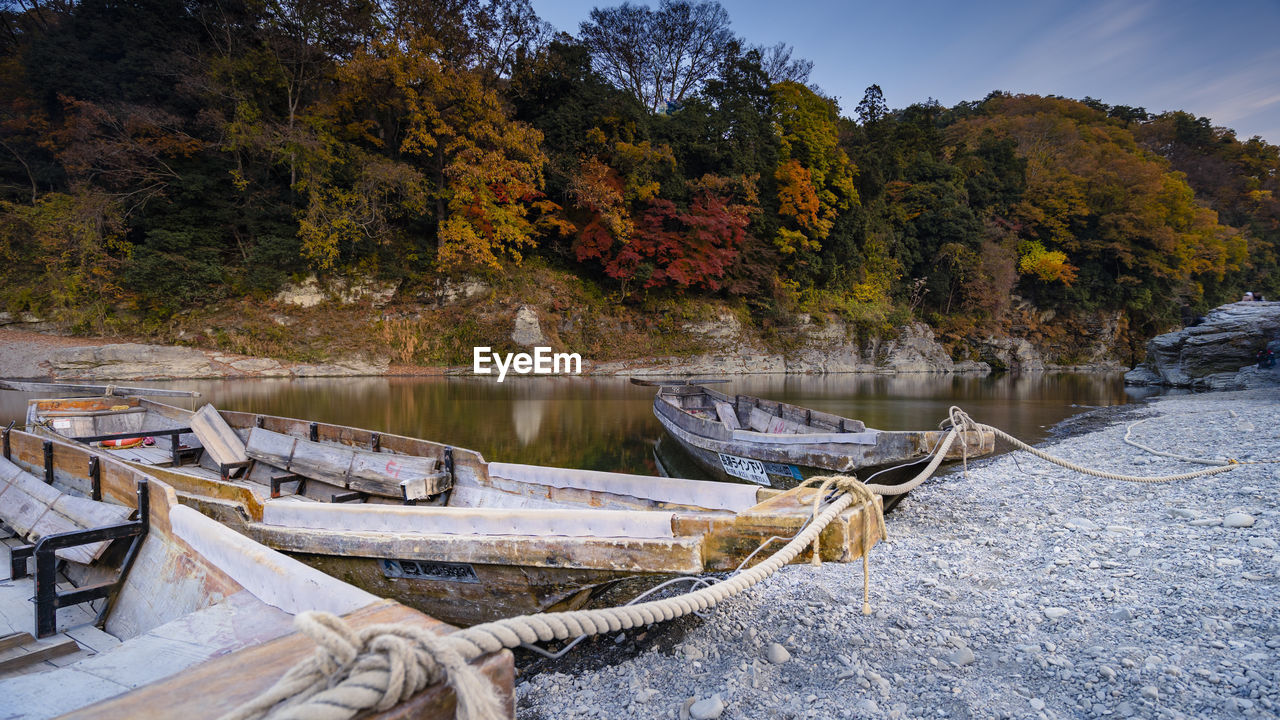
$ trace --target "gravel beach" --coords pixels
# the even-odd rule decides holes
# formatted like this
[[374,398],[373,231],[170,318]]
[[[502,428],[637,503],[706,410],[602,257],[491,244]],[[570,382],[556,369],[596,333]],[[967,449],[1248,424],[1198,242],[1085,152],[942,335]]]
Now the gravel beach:
[[1157,485],[1103,480],[1071,472],[1018,451],[930,481],[909,496],[888,519],[889,541],[871,551],[873,615],[861,615],[862,564],[794,565],[700,619],[681,621],[678,632],[647,628],[595,642],[638,649],[607,666],[566,663],[528,677],[517,686],[521,718],[1091,718],[1278,717],[1280,712],[1280,506],[1280,391],[1268,390],[1171,396],[1100,414],[1109,423],[1041,447],[1076,463],[1117,473],[1152,476],[1203,469],[1124,445],[1125,427],[1139,420],[1131,438],[1158,451],[1263,462],[1207,478]]

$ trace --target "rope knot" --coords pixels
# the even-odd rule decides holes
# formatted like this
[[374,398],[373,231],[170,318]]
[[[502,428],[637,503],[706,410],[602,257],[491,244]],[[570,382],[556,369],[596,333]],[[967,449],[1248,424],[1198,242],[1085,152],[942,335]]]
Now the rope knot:
[[503,716],[502,706],[489,681],[472,667],[449,636],[439,636],[424,628],[395,624],[370,625],[357,631],[334,614],[314,611],[298,614],[294,625],[317,644],[313,655],[290,670],[275,686],[222,720],[246,720],[271,717],[281,720],[348,719],[366,710],[386,711],[435,683],[446,681],[457,695],[457,717],[461,720],[484,720]]

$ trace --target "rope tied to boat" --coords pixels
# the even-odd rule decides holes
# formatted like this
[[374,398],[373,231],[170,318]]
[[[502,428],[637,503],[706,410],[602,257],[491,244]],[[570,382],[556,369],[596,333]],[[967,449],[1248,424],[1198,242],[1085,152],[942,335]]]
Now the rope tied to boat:
[[[857,499],[861,499],[864,528],[883,528],[883,517],[873,497],[855,477],[835,476],[837,495],[781,549],[758,564],[724,580],[686,594],[620,607],[527,615],[481,624],[440,637],[425,630],[397,625],[375,625],[355,632],[340,618],[329,613],[308,612],[297,615],[296,626],[317,641],[317,651],[290,670],[270,688],[219,720],[347,720],[368,709],[388,709],[440,679],[448,682],[458,695],[459,720],[486,720],[503,717],[502,704],[491,686],[469,662],[488,654],[526,644],[623,631],[705,610],[758,584],[792,561]],[[864,575],[864,612],[869,612],[868,581]],[[864,534],[864,560],[873,536]]]
[[344,720],[366,710],[388,710],[437,682],[447,682],[457,697],[457,717],[461,720],[485,720],[503,716],[502,705],[489,681],[461,655],[448,636],[440,636],[428,629],[398,624],[376,624],[356,631],[340,618],[328,612],[301,612],[295,619],[296,628],[317,643],[314,653],[294,666],[268,690],[220,720],[252,720],[269,716],[276,720]]
[[[822,481],[814,497],[812,518],[817,518],[820,503],[831,487],[848,494],[865,503],[874,504],[874,495],[867,485],[862,482],[854,475],[833,475],[810,479],[811,482]],[[882,512],[870,513],[865,511],[862,515],[863,522],[862,535],[865,543],[872,534],[882,539],[888,539]],[[869,599],[869,578],[870,574],[869,551],[862,552],[864,601],[862,611],[864,615],[870,615],[872,611]],[[820,548],[820,536],[815,536],[812,548],[812,564],[819,567],[822,563]]]

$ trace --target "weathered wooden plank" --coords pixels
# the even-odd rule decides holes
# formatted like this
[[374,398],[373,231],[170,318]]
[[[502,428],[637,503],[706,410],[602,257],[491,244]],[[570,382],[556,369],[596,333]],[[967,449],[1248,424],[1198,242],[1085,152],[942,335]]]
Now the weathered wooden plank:
[[[131,720],[137,717],[186,719],[196,717],[216,717],[253,698],[276,682],[284,672],[313,651],[314,643],[306,637],[295,633],[245,650],[201,663],[178,675],[148,685],[126,695],[107,700],[71,713],[65,717],[81,720]],[[456,705],[452,690],[436,685],[421,693],[404,705],[386,713],[374,713],[361,717],[383,720],[406,718],[452,718]],[[373,624],[390,623],[445,629],[443,624],[401,605],[384,602],[346,616],[347,622],[357,629]],[[494,685],[503,701],[506,717],[514,717],[514,699],[512,695],[514,668],[512,657],[507,650],[473,662]]]
[[243,443],[217,411],[211,404],[205,404],[189,418],[190,426],[196,436],[214,462],[220,465],[245,462],[248,460]]
[[470,536],[423,533],[349,532],[338,530],[290,528],[253,523],[246,530],[253,539],[275,549],[287,552],[367,558],[400,559],[541,567],[617,570],[621,572],[697,573],[702,571],[702,540],[699,536],[662,539],[544,537],[540,536]]
[[0,653],[0,674],[11,672],[46,660],[78,651],[79,647],[74,640],[64,635],[58,635],[53,637],[41,639],[22,645],[12,647]]
[[715,407],[720,421],[725,424],[729,430],[735,430],[741,428],[737,415],[732,406],[726,402],[716,402]]
[[409,499],[419,499],[448,489],[443,477],[436,473],[437,459],[433,456],[415,456],[390,453],[377,453],[329,443],[314,442],[255,427],[249,435],[246,452],[250,457],[304,476],[342,487],[387,497],[403,498],[401,483],[408,479],[416,489]]
[[34,642],[34,638],[30,633],[24,632],[16,632],[0,637],[0,650],[7,650],[11,648],[29,643]]

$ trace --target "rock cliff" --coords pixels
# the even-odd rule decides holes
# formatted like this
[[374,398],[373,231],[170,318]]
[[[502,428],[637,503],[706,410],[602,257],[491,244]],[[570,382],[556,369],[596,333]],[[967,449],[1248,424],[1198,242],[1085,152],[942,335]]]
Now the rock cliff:
[[685,331],[699,337],[717,350],[689,357],[598,363],[589,368],[592,374],[626,374],[640,376],[776,373],[816,374],[829,373],[926,373],[989,372],[991,368],[984,362],[954,362],[936,340],[932,330],[924,323],[911,323],[901,328],[897,337],[889,340],[876,339],[861,341],[851,327],[834,317],[819,322],[805,315],[790,338],[791,349],[783,353],[768,349],[753,340],[736,316],[725,312],[714,319],[686,325]]
[[1238,302],[1222,306],[1210,312],[1201,324],[1158,336],[1147,342],[1147,360],[1125,375],[1126,383],[1136,385],[1161,385],[1200,389],[1242,389],[1280,381],[1280,374],[1276,370],[1260,371],[1256,368],[1257,352],[1271,342],[1280,340],[1280,302]]

